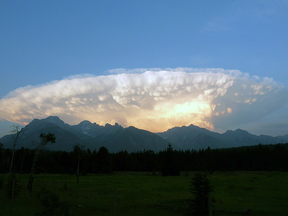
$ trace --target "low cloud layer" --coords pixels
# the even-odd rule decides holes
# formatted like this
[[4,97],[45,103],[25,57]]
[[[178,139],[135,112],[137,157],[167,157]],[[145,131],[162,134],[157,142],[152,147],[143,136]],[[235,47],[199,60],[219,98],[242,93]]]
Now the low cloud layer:
[[111,75],[103,76],[81,75],[37,86],[29,86],[17,89],[0,100],[0,117],[17,123],[26,124],[35,118],[44,118],[55,114],[70,124],[77,124],[84,119],[103,125],[107,123],[113,124],[117,122],[123,126],[133,126],[155,132],[164,131],[172,127],[194,124],[212,130],[224,130],[256,121],[272,113],[286,104],[288,100],[287,91],[284,86],[276,82],[271,78],[252,77],[237,70],[211,69],[193,69],[189,68],[163,69],[155,68],[151,69],[135,69],[131,70],[117,69],[109,71]]

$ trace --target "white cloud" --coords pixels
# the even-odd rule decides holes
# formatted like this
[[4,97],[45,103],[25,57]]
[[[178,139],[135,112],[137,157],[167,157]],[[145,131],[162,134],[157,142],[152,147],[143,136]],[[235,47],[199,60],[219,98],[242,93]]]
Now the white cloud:
[[134,126],[156,132],[166,130],[172,127],[193,124],[210,129],[228,129],[232,126],[249,123],[266,116],[287,103],[287,95],[286,90],[283,86],[269,78],[252,77],[237,70],[229,70],[208,68],[208,69],[179,68],[173,69],[169,68],[163,69],[156,68],[144,69],[131,69],[127,70],[122,68],[109,71],[114,75],[101,76],[81,75],[36,86],[29,86],[17,89],[9,94],[0,101],[0,117],[11,121],[25,124],[36,118],[42,118],[52,115],[57,115],[70,124],[75,124],[85,119],[102,124],[117,122],[124,126]]

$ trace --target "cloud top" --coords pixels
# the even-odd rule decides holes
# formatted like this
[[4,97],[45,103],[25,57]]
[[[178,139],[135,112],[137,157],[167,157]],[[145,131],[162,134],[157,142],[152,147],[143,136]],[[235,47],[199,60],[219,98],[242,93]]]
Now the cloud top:
[[26,124],[35,118],[43,118],[53,115],[57,115],[70,124],[76,124],[85,119],[102,125],[117,122],[123,126],[133,126],[155,132],[163,131],[175,126],[180,126],[193,124],[213,130],[216,127],[220,129],[227,129],[237,125],[245,124],[263,117],[273,112],[287,103],[287,92],[283,85],[277,83],[270,78],[251,77],[237,70],[211,69],[193,69],[189,68],[163,69],[156,68],[150,69],[133,69],[127,70],[122,68],[109,71],[110,75],[105,76],[81,75],[36,86],[29,86],[17,89],[10,93],[4,98],[0,100],[0,117],[11,121]]

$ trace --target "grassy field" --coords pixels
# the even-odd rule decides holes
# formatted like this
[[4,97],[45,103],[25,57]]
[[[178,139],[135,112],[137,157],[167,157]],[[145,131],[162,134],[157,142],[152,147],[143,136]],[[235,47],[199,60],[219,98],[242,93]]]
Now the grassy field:
[[[10,201],[5,195],[5,185],[0,191],[0,215],[33,215],[37,212],[41,212],[44,208],[41,204],[36,195],[41,188],[45,187],[54,193],[59,195],[60,201],[65,203],[69,206],[71,215],[172,215],[185,215],[187,199],[193,198],[189,190],[191,186],[191,178],[195,174],[190,172],[188,177],[183,174],[179,177],[163,177],[159,175],[155,176],[145,173],[120,173],[116,172],[110,175],[93,175],[81,176],[79,184],[76,183],[76,177],[71,175],[60,175],[44,174],[36,175],[34,181],[33,190],[31,194],[26,190],[29,175],[23,175],[20,182],[21,188],[20,194],[14,199],[13,212],[10,212]],[[288,195],[288,173],[276,172],[216,172],[212,174],[207,174],[214,189],[213,215],[239,215],[242,213],[233,211],[252,209],[251,215],[288,215],[288,209],[287,205]],[[7,181],[7,175],[4,175],[5,184]]]

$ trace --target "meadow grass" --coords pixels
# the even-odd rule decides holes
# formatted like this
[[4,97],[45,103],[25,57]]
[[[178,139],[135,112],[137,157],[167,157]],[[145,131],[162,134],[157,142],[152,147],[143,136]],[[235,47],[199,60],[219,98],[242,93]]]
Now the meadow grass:
[[[75,216],[84,215],[185,215],[187,202],[193,195],[190,193],[191,179],[195,173],[191,172],[188,177],[184,175],[176,177],[162,177],[159,173],[156,177],[146,173],[128,172],[115,172],[110,175],[94,175],[80,176],[79,184],[76,183],[76,176],[70,175],[64,175],[42,174],[35,176],[32,193],[27,192],[28,175],[23,175],[20,182],[21,190],[19,196],[15,198],[14,203],[13,212],[10,212],[10,201],[5,195],[5,185],[0,191],[0,215],[33,215],[37,212],[41,212],[44,208],[37,198],[36,194],[41,188],[45,187],[50,190],[59,195],[60,201],[65,203],[69,206],[71,214]],[[213,196],[214,200],[213,205],[213,215],[240,215],[234,210],[243,210],[252,209],[251,215],[288,215],[288,209],[287,205],[288,195],[288,173],[280,172],[216,172],[207,175],[214,189]],[[7,175],[4,178],[6,184]]]

